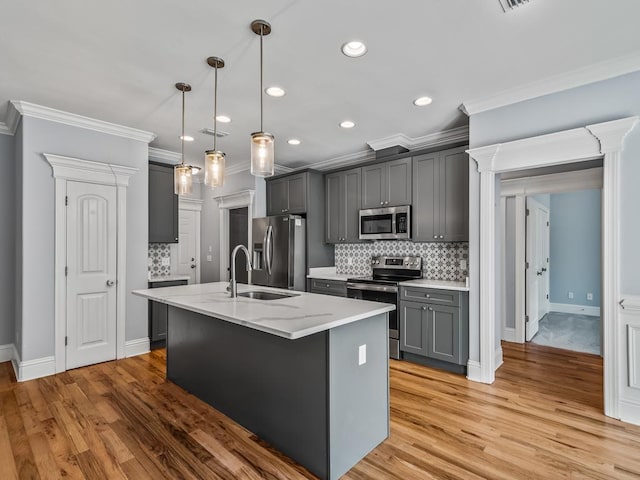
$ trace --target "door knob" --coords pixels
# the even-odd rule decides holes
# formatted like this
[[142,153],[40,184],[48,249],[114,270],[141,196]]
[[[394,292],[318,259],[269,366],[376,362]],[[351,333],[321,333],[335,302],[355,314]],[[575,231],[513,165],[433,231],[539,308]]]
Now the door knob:
[[113,286],[115,282],[112,280],[107,280],[106,283],[107,286],[109,287]]
[[542,274],[542,273],[543,272],[539,271],[535,273],[539,276],[543,275]]
[[542,272],[546,272],[547,270],[547,269],[543,267],[541,270]]

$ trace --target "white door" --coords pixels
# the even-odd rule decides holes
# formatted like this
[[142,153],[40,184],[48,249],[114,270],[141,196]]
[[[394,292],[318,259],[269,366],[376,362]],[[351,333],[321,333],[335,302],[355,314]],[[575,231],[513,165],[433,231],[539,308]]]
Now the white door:
[[197,246],[197,234],[196,223],[197,217],[200,213],[196,211],[180,209],[179,220],[178,267],[177,265],[178,275],[190,275],[189,284],[199,283],[196,274],[198,257]]
[[549,213],[548,209],[538,202],[527,197],[526,246],[526,317],[525,334],[526,340],[530,341],[539,330],[539,321],[546,313],[548,289],[548,263],[549,241],[549,229],[548,225]]
[[69,369],[115,359],[116,355],[116,264],[117,246],[116,187],[86,183],[67,181],[67,327],[66,368]]

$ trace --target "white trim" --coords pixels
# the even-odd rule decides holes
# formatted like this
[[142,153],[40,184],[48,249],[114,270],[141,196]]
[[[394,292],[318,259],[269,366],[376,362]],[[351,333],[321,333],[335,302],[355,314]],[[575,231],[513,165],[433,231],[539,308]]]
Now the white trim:
[[640,295],[627,295],[623,296],[622,305],[624,309],[633,312],[640,312]]
[[628,383],[629,387],[640,391],[640,324],[635,325],[627,324],[627,346],[629,361]]
[[156,135],[153,133],[116,124],[55,109],[22,101],[12,100],[9,108],[13,108],[21,115],[45,120],[99,132],[143,142],[148,144],[156,138]]
[[125,342],[125,358],[127,358],[151,352],[150,351],[150,342],[149,337],[145,337],[133,340],[129,340]]
[[66,371],[66,351],[65,344],[67,307],[66,302],[66,279],[65,275],[66,255],[66,201],[67,181],[75,181],[117,186],[116,208],[117,216],[117,241],[116,308],[116,358],[123,358],[125,354],[126,284],[126,222],[127,188],[130,177],[136,173],[138,169],[118,165],[95,162],[45,153],[44,156],[51,166],[55,180],[55,229],[54,296],[55,300],[54,327],[54,373]]
[[604,398],[605,414],[619,419],[621,360],[616,353],[626,350],[626,345],[620,345],[619,307],[617,303],[620,297],[618,289],[619,263],[619,160],[625,138],[638,122],[638,116],[613,121],[507,143],[471,149],[467,152],[478,164],[481,188],[480,197],[480,364],[483,383],[493,383],[495,366],[494,353],[496,300],[495,295],[496,248],[495,235],[496,196],[495,175],[504,172],[594,159],[604,155],[603,206],[602,230],[603,234],[602,255],[605,260],[603,266],[603,302]]
[[[225,168],[225,175],[232,175],[244,172],[250,170],[251,166],[249,161],[249,163],[245,163],[235,164],[229,166]],[[276,175],[288,173],[295,171],[296,169],[277,164],[274,164],[274,174]],[[308,165],[301,168],[310,168]]]
[[153,147],[149,147],[148,151],[148,155],[149,159],[152,159],[161,163],[165,163],[174,165],[181,162],[181,154],[176,152],[171,151],[157,148]]
[[472,360],[468,360],[467,367],[467,379],[473,381],[477,382],[481,382],[482,376],[481,370],[479,362]]
[[459,142],[468,142],[469,134],[469,127],[465,125],[460,127],[433,133],[418,137],[412,138],[400,133],[392,135],[379,139],[368,141],[367,144],[375,151],[399,145],[410,150],[414,150],[431,147],[436,147],[442,145],[447,145]]
[[619,402],[619,409],[620,417],[619,417],[621,421],[631,423],[636,425],[640,425],[640,402],[637,402],[626,399],[621,399]]
[[552,193],[562,193],[574,191],[593,189],[601,189],[603,184],[603,167],[594,168],[570,172],[566,172],[504,180],[501,181],[501,196],[532,195]]
[[16,351],[16,357],[12,362],[17,381],[21,382],[38,378],[54,375],[56,372],[55,358],[53,356],[45,357],[27,361],[20,361]]
[[511,327],[504,327],[502,333],[502,340],[509,342],[516,343],[524,343],[518,339],[518,334],[516,329]]
[[14,350],[15,348],[13,344],[7,344],[5,345],[0,345],[0,362],[6,362],[12,360],[14,357]]
[[0,134],[4,134],[14,136],[17,129],[21,119],[21,116],[17,110],[9,105],[4,123],[0,123]]
[[[219,281],[226,281],[227,273],[229,266],[229,257],[230,253],[228,237],[229,225],[229,209],[248,207],[248,249],[251,256],[253,254],[251,238],[252,238],[252,225],[255,214],[255,190],[244,190],[223,196],[214,197],[217,203],[220,211],[219,220],[219,240],[220,250]],[[249,283],[251,283],[251,272],[248,272]]]
[[503,365],[503,351],[500,344],[495,348],[494,361],[496,366],[496,370],[499,368]]
[[199,199],[181,196],[179,199],[179,209],[184,210],[201,212],[202,210],[203,200]]
[[515,259],[514,263],[515,271],[515,305],[514,309],[515,317],[515,338],[517,343],[524,343],[526,332],[525,324],[526,308],[526,270],[525,266],[526,262],[526,197],[522,195],[516,196],[515,215],[515,226],[516,232],[515,239],[516,243],[515,248]]
[[640,70],[640,54],[635,53],[593,64],[568,72],[546,78],[539,81],[507,89],[487,97],[466,101],[461,105],[460,109],[469,116],[486,111],[546,95],[631,73]]
[[[179,210],[196,212],[195,221],[195,239],[196,243],[195,248],[196,267],[195,276],[195,283],[199,284],[201,281],[201,213],[203,204],[203,200],[186,197],[179,197]],[[172,258],[174,253],[172,252]]]
[[584,305],[570,304],[550,303],[549,306],[550,312],[555,312],[571,314],[575,314],[595,316],[600,316],[601,312],[600,307]]
[[0,134],[12,136],[16,132],[11,131],[11,130],[5,123],[1,122],[0,123]]

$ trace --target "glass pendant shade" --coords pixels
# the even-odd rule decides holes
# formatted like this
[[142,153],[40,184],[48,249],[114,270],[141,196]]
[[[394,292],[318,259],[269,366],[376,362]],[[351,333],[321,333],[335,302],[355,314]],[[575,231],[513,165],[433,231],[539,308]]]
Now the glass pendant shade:
[[251,174],[255,176],[264,177],[274,176],[274,136],[268,133],[262,132],[256,132],[251,134]]
[[224,185],[225,162],[225,155],[223,152],[215,150],[209,150],[205,152],[205,176],[204,183],[210,187],[220,187]]
[[174,193],[178,195],[190,195],[192,192],[192,185],[193,181],[192,174],[192,167],[188,165],[181,164],[174,167]]

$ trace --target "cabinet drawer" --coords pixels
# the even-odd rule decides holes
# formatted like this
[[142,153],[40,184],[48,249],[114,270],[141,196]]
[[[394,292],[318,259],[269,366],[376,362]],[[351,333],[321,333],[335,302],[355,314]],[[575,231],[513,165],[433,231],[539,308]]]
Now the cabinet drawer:
[[311,283],[310,292],[313,293],[326,294],[345,297],[347,296],[347,289],[345,281],[333,280],[311,279]]
[[460,292],[438,289],[406,287],[402,287],[401,292],[401,300],[408,300],[426,302],[433,304],[452,306],[460,306]]

